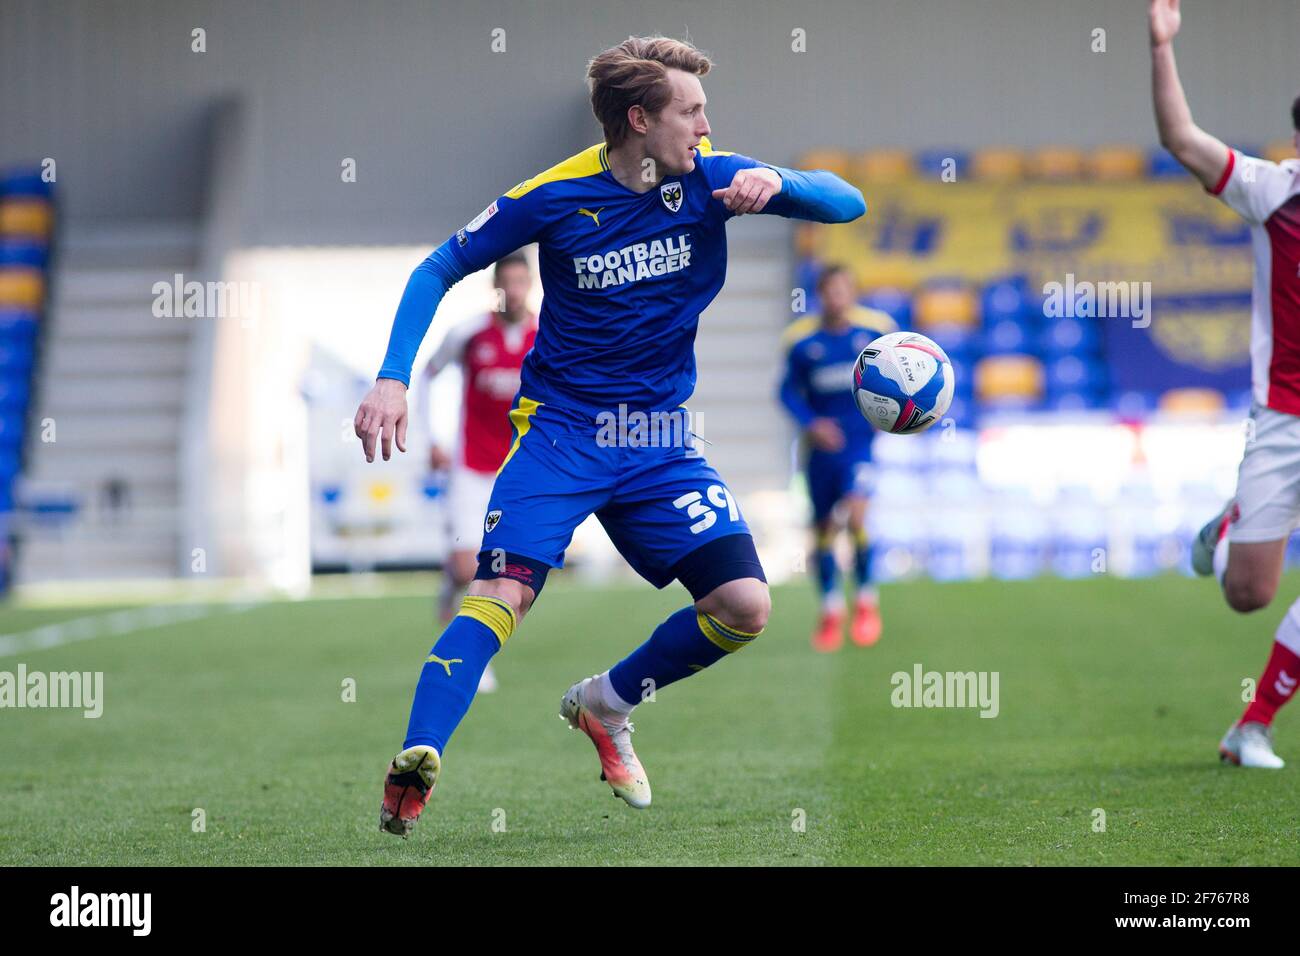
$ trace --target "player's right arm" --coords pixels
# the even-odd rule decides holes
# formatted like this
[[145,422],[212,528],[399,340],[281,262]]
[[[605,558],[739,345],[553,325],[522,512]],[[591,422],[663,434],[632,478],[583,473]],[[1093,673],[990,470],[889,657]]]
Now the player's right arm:
[[1194,121],[1178,74],[1172,43],[1181,25],[1180,0],[1149,0],[1149,22],[1152,62],[1152,84],[1155,115],[1161,144],[1210,191],[1218,189],[1230,162],[1231,151],[1223,142],[1198,127]]
[[498,199],[438,248],[416,268],[409,279],[395,317],[385,358],[375,383],[359,407],[353,424],[356,435],[361,439],[366,460],[373,463],[377,443],[381,445],[383,458],[389,460],[394,438],[400,451],[406,451],[407,405],[406,397],[414,358],[444,295],[455,283],[536,239],[542,224],[541,206],[543,189],[527,189],[525,182]]

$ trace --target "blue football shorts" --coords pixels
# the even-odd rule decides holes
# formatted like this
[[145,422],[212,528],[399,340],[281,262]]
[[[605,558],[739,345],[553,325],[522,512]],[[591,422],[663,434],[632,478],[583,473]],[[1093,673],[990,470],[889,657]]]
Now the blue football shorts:
[[622,432],[584,414],[532,401],[519,395],[509,415],[515,432],[510,450],[497,475],[484,521],[477,579],[510,577],[539,591],[549,568],[560,568],[575,528],[594,512],[617,549],[637,573],[659,589],[679,578],[697,600],[725,581],[749,576],[765,580],[747,523],[725,482],[693,445],[683,408],[671,419],[651,420],[650,428]]

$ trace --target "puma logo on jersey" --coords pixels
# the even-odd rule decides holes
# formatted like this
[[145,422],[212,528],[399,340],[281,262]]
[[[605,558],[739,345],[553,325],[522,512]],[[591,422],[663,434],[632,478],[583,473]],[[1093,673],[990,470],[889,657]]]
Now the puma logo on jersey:
[[593,212],[584,208],[577,209],[578,214],[584,215],[592,218],[597,228],[600,227],[599,215],[605,207],[601,207]]
[[431,654],[425,661],[427,663],[432,662],[440,664],[444,669],[449,678],[452,676],[451,671],[451,665],[458,663],[462,663],[463,659],[458,658],[454,659],[446,660],[439,657],[435,654]]

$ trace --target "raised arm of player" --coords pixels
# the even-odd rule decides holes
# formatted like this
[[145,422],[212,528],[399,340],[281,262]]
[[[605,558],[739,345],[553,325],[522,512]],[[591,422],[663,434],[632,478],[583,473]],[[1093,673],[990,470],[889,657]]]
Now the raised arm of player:
[[866,204],[860,191],[834,174],[824,170],[804,171],[764,165],[737,169],[727,187],[715,189],[712,194],[734,215],[765,213],[825,223],[840,223],[852,221],[866,212]]
[[824,170],[802,171],[765,164],[742,154],[714,151],[711,146],[702,158],[714,199],[722,203],[729,215],[764,213],[825,223],[850,222],[866,213],[866,203],[860,191],[836,175]]
[[389,460],[394,439],[400,452],[406,452],[407,394],[413,362],[437,308],[448,289],[465,276],[486,267],[507,254],[534,240],[542,217],[540,191],[527,191],[524,182],[491,204],[422,262],[412,273],[398,307],[384,361],[374,385],[360,405],[354,420],[355,434],[361,439],[366,461],[373,462],[377,442],[381,447],[383,460]]
[[1172,43],[1181,25],[1180,0],[1149,0],[1149,21],[1152,62],[1152,85],[1155,114],[1161,144],[1208,189],[1213,190],[1219,183],[1229,162],[1229,149],[1223,142],[1199,128],[1195,123],[1179,78]]

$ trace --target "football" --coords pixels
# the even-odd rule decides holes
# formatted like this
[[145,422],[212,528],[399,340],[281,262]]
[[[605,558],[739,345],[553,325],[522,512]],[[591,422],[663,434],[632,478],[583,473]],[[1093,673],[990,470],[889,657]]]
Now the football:
[[954,386],[953,368],[946,354],[935,342],[923,335],[911,332],[894,332],[876,338],[861,352],[855,364],[853,388],[856,404],[866,419],[879,430],[896,434],[914,434],[927,430],[947,412],[953,396]]

